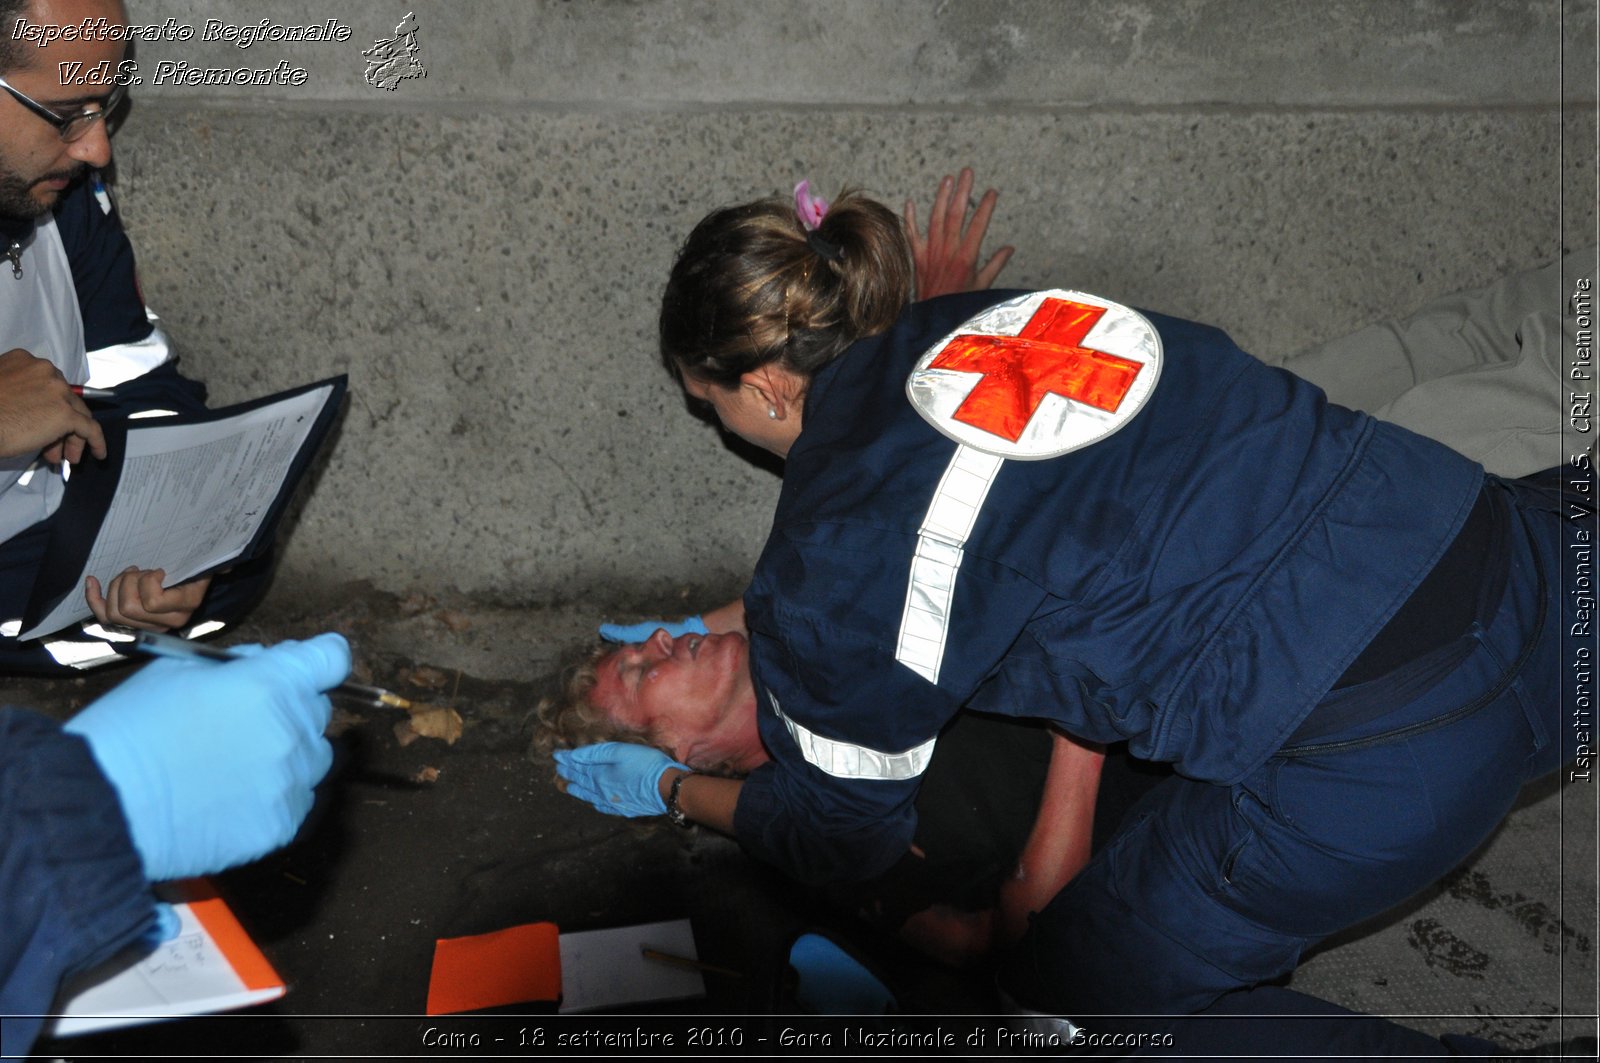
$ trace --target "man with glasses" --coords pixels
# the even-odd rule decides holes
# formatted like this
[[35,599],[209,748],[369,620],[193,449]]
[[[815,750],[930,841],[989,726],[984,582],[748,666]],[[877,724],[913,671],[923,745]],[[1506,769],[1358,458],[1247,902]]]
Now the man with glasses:
[[[150,949],[176,932],[175,920],[156,905],[150,883],[218,871],[256,858],[292,839],[333,756],[323,735],[332,707],[326,694],[350,672],[349,646],[336,634],[281,644],[229,663],[163,660],[146,667],[65,724],[19,708],[0,707],[0,1056],[25,1055],[62,980],[128,948]],[[0,522],[0,610],[26,596],[60,492],[61,471],[85,452],[103,456],[107,442],[72,384],[107,388],[114,416],[145,410],[203,408],[204,388],[178,376],[162,336],[151,326],[136,288],[131,249],[94,170],[111,161],[108,124],[122,93],[115,85],[62,85],[59,62],[115,71],[124,51],[120,41],[56,41],[40,49],[11,36],[19,15],[43,26],[80,26],[103,16],[114,27],[126,22],[121,4],[110,0],[0,0],[0,302]],[[153,627],[172,627],[208,609],[229,581],[220,576],[204,603],[192,588],[174,588],[173,606],[124,574],[108,590],[95,612]],[[61,659],[10,638],[0,650],[0,668],[29,667],[28,650],[52,664]]]
[[[116,79],[125,55],[126,14],[119,0],[0,0],[0,560],[0,673],[67,674],[118,658],[105,642],[73,632],[24,643],[14,638],[74,462],[87,455],[104,457],[105,440],[94,418],[202,410],[205,387],[179,375],[165,336],[153,324],[138,291],[131,247],[97,171],[111,162],[110,136],[127,88]],[[161,570],[129,569],[102,587],[92,577],[83,592],[98,621],[167,630],[231,619],[253,602],[265,585],[267,565],[261,564],[212,580],[206,577],[164,589]],[[75,32],[17,41],[13,32],[20,18],[38,27],[67,27]],[[76,389],[96,390],[94,414]]]

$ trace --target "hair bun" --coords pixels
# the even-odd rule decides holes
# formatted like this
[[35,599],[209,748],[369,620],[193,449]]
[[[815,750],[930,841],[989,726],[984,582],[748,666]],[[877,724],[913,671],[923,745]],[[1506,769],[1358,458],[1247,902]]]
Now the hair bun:
[[807,229],[805,238],[812,251],[827,261],[835,265],[843,263],[844,255],[842,248],[824,238],[815,229]]

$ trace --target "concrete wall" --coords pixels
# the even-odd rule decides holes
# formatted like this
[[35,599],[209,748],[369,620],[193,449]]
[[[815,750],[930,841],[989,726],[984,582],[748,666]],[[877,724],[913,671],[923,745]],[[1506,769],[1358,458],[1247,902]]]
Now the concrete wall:
[[[610,609],[663,609],[738,589],[759,547],[778,481],[686,413],[652,351],[656,299],[678,242],[709,208],[788,188],[802,175],[829,191],[850,182],[898,202],[965,162],[1003,193],[994,233],[1019,248],[1004,283],[1066,284],[1225,326],[1250,350],[1279,353],[1552,257],[1595,233],[1595,4],[1554,0],[1329,0],[1316,4],[1254,0],[827,0],[320,3],[130,0],[135,21],[193,28],[194,39],[140,44],[136,102],[117,139],[117,189],[140,256],[145,293],[219,403],[347,371],[353,394],[333,452],[288,539],[280,595],[361,578],[392,590],[452,588],[503,605],[588,600]],[[386,91],[365,84],[362,51],[414,9],[425,76]],[[281,60],[307,71],[302,85],[205,88],[153,83],[160,62],[271,68]],[[334,12],[352,36],[344,43],[204,42],[206,22],[311,24]]]

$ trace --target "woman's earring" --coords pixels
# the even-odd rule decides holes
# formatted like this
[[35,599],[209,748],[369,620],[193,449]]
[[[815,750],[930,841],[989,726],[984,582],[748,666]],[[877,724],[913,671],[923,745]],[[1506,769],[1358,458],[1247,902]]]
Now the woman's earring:
[[775,407],[769,407],[769,419],[777,419],[778,414]]

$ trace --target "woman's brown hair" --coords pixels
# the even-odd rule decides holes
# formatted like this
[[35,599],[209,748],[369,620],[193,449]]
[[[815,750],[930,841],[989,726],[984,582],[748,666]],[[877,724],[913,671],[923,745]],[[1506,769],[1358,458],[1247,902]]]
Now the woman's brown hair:
[[856,340],[889,328],[910,299],[913,277],[910,246],[898,216],[882,204],[849,189],[838,197],[809,240],[791,201],[773,198],[715,211],[697,225],[678,254],[664,293],[659,326],[660,351],[667,370],[680,380],[685,374],[725,387],[735,387],[745,373],[776,363],[808,380]]

